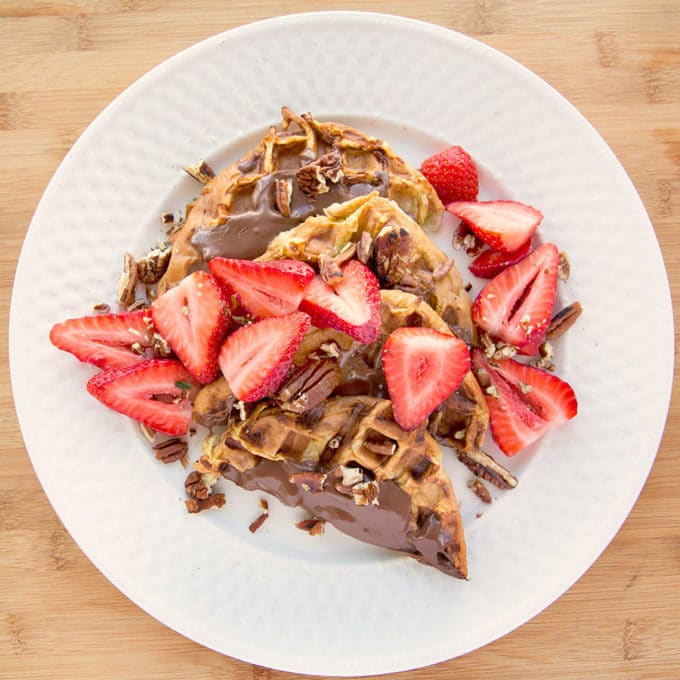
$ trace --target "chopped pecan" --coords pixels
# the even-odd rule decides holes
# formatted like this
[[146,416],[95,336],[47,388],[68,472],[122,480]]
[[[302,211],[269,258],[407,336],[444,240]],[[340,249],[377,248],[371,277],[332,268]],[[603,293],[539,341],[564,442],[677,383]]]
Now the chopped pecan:
[[333,183],[338,183],[342,178],[344,174],[342,162],[342,156],[340,152],[336,150],[334,150],[318,158],[315,162],[320,168],[322,173],[327,179]]
[[185,166],[183,169],[192,177],[203,184],[207,184],[211,179],[215,177],[215,173],[209,165],[204,160],[200,164],[196,165]]
[[398,229],[387,225],[380,232],[375,240],[373,248],[373,259],[376,273],[380,279],[392,286],[399,284],[407,272],[413,248],[413,241],[409,231],[402,227]]
[[570,273],[570,265],[569,260],[567,254],[563,252],[559,252],[558,272],[558,276],[561,281],[567,281],[569,277]]
[[296,176],[299,189],[309,196],[314,197],[320,194],[327,193],[329,189],[326,182],[326,177],[322,174],[321,169],[318,164],[311,163],[302,167],[297,171]]
[[126,311],[130,312],[135,311],[139,309],[145,308],[148,304],[146,300],[142,298],[137,299],[131,304],[126,307]]
[[365,231],[362,231],[357,247],[357,259],[365,265],[369,262],[373,249],[373,240],[369,232]]
[[275,194],[276,206],[280,213],[285,217],[289,217],[291,213],[292,184],[288,179],[277,178],[275,182]]
[[435,282],[440,280],[444,278],[451,270],[454,264],[453,258],[447,257],[442,263],[436,266],[432,273],[432,278]]
[[475,479],[470,480],[467,485],[470,490],[483,502],[489,504],[493,501],[489,491],[481,480],[477,478],[473,478]]
[[161,336],[157,333],[153,333],[152,348],[153,353],[156,358],[166,358],[172,355],[172,351],[166,340]]
[[189,513],[197,513],[212,508],[222,508],[226,503],[225,493],[218,493],[210,496],[206,499],[189,498],[185,500],[185,505]]
[[378,455],[385,456],[392,456],[396,450],[397,446],[396,442],[386,437],[382,438],[375,438],[365,440],[363,445],[366,449]]
[[341,465],[336,470],[336,477],[339,472],[342,479],[341,484],[345,487],[350,488],[357,484],[363,483],[364,477],[364,473],[362,468],[353,466]]
[[105,303],[99,303],[93,306],[93,311],[97,314],[105,314],[110,313],[111,309],[109,305]]
[[294,525],[299,529],[308,532],[310,535],[315,536],[324,534],[325,520],[311,517],[300,521]]
[[172,249],[168,244],[163,247],[156,247],[152,249],[141,259],[137,263],[137,273],[139,280],[146,284],[153,284],[160,280],[167,268],[171,257]]
[[260,514],[249,526],[249,530],[251,533],[255,533],[269,517],[268,510]]
[[312,359],[294,371],[284,382],[274,396],[275,401],[284,409],[296,413],[302,413],[318,405],[326,399],[340,382],[341,374],[338,363],[331,359],[316,360]]
[[201,500],[205,500],[210,496],[212,487],[217,481],[217,476],[210,473],[201,473],[195,470],[187,476],[184,483],[185,489],[188,496]]
[[581,303],[577,301],[568,305],[557,313],[552,319],[548,327],[546,334],[546,339],[553,340],[564,334],[575,322],[581,314],[583,310]]
[[461,223],[454,234],[452,245],[455,250],[459,250],[463,248],[468,256],[475,257],[480,254],[484,246],[483,242],[476,237],[470,230],[465,223]]
[[156,458],[166,464],[184,459],[188,451],[188,443],[177,438],[171,438],[153,445]]
[[375,481],[370,481],[353,485],[351,489],[355,504],[359,506],[378,505],[379,503],[379,484]]
[[136,264],[133,256],[129,253],[125,251],[124,255],[123,270],[119,278],[117,285],[117,300],[122,306],[127,307],[135,301],[135,292],[137,287],[138,279]]
[[324,282],[331,286],[336,285],[342,281],[343,275],[341,270],[336,260],[329,253],[321,253],[318,258],[319,273]]
[[460,461],[468,467],[475,475],[484,479],[499,488],[506,489],[513,488],[517,486],[518,481],[509,471],[480,449],[471,449],[467,450],[458,450],[457,455]]
[[546,339],[539,347],[539,356],[530,362],[532,365],[547,371],[551,372],[555,370],[555,365],[552,360],[553,352],[553,345]]
[[304,471],[292,474],[289,478],[289,482],[301,486],[306,491],[316,494],[322,492],[327,475],[323,473],[311,471]]

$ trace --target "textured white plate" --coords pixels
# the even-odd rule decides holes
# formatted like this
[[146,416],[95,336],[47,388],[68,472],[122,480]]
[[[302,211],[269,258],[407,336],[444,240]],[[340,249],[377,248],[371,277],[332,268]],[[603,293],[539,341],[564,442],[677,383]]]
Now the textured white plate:
[[[121,95],[92,124],[68,154],[43,196],[26,238],[15,280],[10,327],[12,385],[22,432],[36,472],[58,515],[90,559],[121,591],[160,621],[206,646],[261,665],[303,673],[350,675],[399,671],[454,657],[491,641],[525,622],[559,596],[587,569],[612,538],[635,502],[652,464],[664,426],[672,380],[672,316],[666,275],[654,233],[632,184],[604,142],[573,107],[531,72],[483,44],[434,26],[391,16],[356,13],[320,13],[285,17],[245,26],[204,41],[160,65]],[[197,189],[180,167],[204,158],[218,168],[245,152],[278,117],[281,105],[356,125],[389,140],[397,152],[416,165],[427,155],[453,142],[466,147],[481,166],[483,197],[507,196],[539,207],[545,215],[540,234],[570,254],[572,277],[561,293],[564,302],[579,298],[587,311],[560,344],[558,372],[575,387],[581,406],[576,419],[511,461],[521,480],[517,490],[501,494],[478,520],[478,501],[463,487],[468,473],[451,457],[449,466],[461,499],[470,557],[470,581],[460,582],[406,559],[355,543],[331,530],[316,540],[291,527],[297,514],[272,502],[272,518],[253,536],[246,527],[258,514],[257,497],[229,488],[227,509],[189,517],[182,504],[184,470],[156,462],[132,422],[99,406],[85,392],[84,383],[95,370],[50,347],[47,334],[53,322],[87,313],[94,302],[111,301],[125,248],[141,255],[161,233],[157,217],[163,209],[180,209]]]

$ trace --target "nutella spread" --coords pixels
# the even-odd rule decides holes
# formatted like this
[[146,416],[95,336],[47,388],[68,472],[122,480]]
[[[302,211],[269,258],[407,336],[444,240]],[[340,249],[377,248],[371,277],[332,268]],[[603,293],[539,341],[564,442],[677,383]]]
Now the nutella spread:
[[[279,233],[291,229],[310,216],[319,214],[330,205],[343,202],[376,191],[382,196],[387,196],[389,179],[385,172],[377,171],[374,184],[362,181],[352,182],[345,176],[337,183],[327,182],[327,191],[311,196],[299,187],[296,169],[284,169],[266,175],[257,181],[253,190],[244,201],[246,205],[236,205],[237,210],[222,223],[210,229],[197,229],[190,240],[204,261],[218,256],[240,259],[253,259],[264,253],[270,241]],[[290,199],[290,215],[284,216],[277,206],[276,193],[277,180],[288,182],[291,188]]]
[[290,481],[291,476],[311,469],[287,460],[273,461],[261,458],[256,466],[243,472],[228,464],[222,471],[223,476],[246,490],[257,490],[269,493],[288,506],[305,508],[313,516],[327,521],[343,533],[372,545],[405,553],[448,574],[459,578],[464,577],[442,551],[442,535],[447,533],[434,513],[419,517],[416,531],[411,530],[412,521],[411,498],[394,482],[389,480],[379,481],[378,505],[357,505],[352,496],[336,490],[335,485],[338,478],[332,470],[327,476],[322,490],[316,493]]

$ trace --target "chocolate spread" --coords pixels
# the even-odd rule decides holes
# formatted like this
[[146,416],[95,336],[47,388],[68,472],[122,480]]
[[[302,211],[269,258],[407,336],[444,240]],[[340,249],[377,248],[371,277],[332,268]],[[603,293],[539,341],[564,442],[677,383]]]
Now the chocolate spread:
[[314,469],[286,460],[273,461],[261,458],[255,466],[243,472],[228,464],[222,471],[223,476],[245,489],[262,491],[272,494],[287,506],[304,508],[313,516],[327,521],[340,531],[358,540],[384,548],[402,552],[459,579],[464,576],[454,566],[443,551],[449,546],[455,553],[456,546],[451,545],[452,540],[435,513],[420,517],[416,523],[412,523],[411,498],[393,481],[379,481],[378,505],[357,506],[352,496],[336,490],[335,485],[338,479],[331,470],[327,476],[321,491],[316,493],[306,490],[303,486],[289,481],[293,474]]
[[[190,241],[205,261],[217,256],[241,259],[252,259],[262,254],[272,239],[281,232],[291,229],[312,215],[319,214],[333,203],[344,202],[377,190],[381,196],[386,196],[388,188],[388,175],[382,171],[377,172],[377,184],[359,181],[353,183],[348,177],[344,177],[337,183],[328,182],[328,191],[311,197],[299,188],[296,175],[297,168],[287,168],[265,175],[257,181],[253,190],[244,196],[240,206],[237,198],[231,215],[226,218],[225,222],[210,229],[196,229]],[[276,179],[290,181],[292,189],[290,201],[290,216],[286,217],[276,208]]]

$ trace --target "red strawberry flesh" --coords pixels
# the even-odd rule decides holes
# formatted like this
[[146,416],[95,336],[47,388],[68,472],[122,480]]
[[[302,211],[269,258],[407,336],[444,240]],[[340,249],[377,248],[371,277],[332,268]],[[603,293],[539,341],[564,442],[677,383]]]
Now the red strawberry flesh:
[[278,388],[291,365],[296,351],[310,325],[310,318],[305,314],[298,311],[293,314],[261,320],[238,329],[229,335],[223,344],[219,354],[219,365],[234,395],[240,400],[246,402],[256,401],[271,394]]
[[533,253],[514,265],[508,267],[494,278],[482,289],[472,305],[472,319],[478,326],[496,340],[501,340],[516,347],[522,353],[534,352],[543,338],[551,319],[556,295],[559,258],[559,252],[555,244],[547,243],[538,247]]
[[422,163],[421,171],[432,186],[440,199],[445,204],[454,201],[473,201],[477,198],[479,186],[478,173],[476,166],[470,155],[461,146],[453,146],[429,157]]
[[527,240],[525,244],[516,251],[506,253],[490,248],[485,249],[469,266],[470,272],[480,278],[490,279],[501,273],[505,269],[509,266],[515,264],[524,258],[528,254],[531,249],[531,240]]
[[214,278],[206,272],[198,271],[185,278],[175,287],[167,291],[153,302],[151,311],[155,325],[168,344],[198,381],[204,384],[211,382],[219,375],[217,357],[221,343],[229,326],[230,321],[225,294]]
[[511,456],[533,443],[548,430],[566,422],[576,415],[578,408],[576,396],[570,385],[556,376],[537,368],[509,359],[493,363],[487,361],[481,350],[475,349],[472,355],[472,364],[478,378],[483,384],[489,381],[494,390],[486,389],[491,432],[495,442],[506,455]]
[[331,328],[345,333],[359,342],[370,343],[376,340],[380,331],[380,289],[378,280],[366,266],[356,260],[352,260],[342,268],[343,277],[341,282],[331,287],[318,275],[314,277],[300,305],[300,310],[309,314],[313,325],[319,328]]
[[229,294],[236,295],[240,303],[247,312],[257,318],[267,318],[289,314],[297,310],[315,274],[313,268],[306,263],[294,260],[257,261],[232,259],[217,257],[209,261],[209,268],[217,280]]
[[148,309],[118,314],[106,314],[70,319],[53,326],[50,332],[50,340],[57,348],[70,352],[80,361],[90,363],[103,369],[114,368],[121,368],[139,363],[146,358],[133,348],[134,344],[139,351],[151,347],[153,332],[152,318]]
[[464,201],[453,202],[446,205],[446,209],[457,217],[463,220],[474,234],[488,245],[497,250],[510,253],[516,251],[531,238],[543,218],[542,213],[528,205],[514,201],[499,200],[486,202]]
[[176,436],[186,434],[189,428],[191,413],[191,405],[187,395],[196,385],[194,378],[178,360],[150,360],[120,369],[111,369],[98,373],[91,377],[87,384],[88,392],[111,409],[128,416],[157,431]]
[[454,336],[423,327],[402,327],[390,334],[382,349],[382,362],[395,420],[405,430],[412,430],[421,425],[437,407],[443,403],[460,385],[470,368],[469,352],[465,343]]

